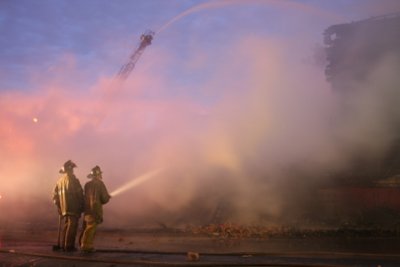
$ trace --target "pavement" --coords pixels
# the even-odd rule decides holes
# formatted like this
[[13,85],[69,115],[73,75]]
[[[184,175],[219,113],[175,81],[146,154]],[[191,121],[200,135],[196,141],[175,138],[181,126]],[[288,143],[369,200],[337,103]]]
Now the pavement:
[[95,242],[97,251],[92,253],[52,251],[52,246],[56,245],[57,231],[53,229],[36,231],[32,229],[28,230],[0,231],[0,266],[73,266],[77,267],[86,266],[218,266],[342,266],[390,267],[400,266],[400,238],[357,237],[345,238],[326,237],[322,238],[276,238],[256,239],[252,238],[240,239],[222,239],[171,231],[155,231],[115,230],[99,229]]

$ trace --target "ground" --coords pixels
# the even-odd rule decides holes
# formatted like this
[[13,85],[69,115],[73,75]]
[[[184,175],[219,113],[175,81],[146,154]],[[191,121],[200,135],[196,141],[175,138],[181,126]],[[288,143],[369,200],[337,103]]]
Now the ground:
[[[69,253],[51,250],[57,242],[57,229],[45,229],[38,227],[38,229],[1,229],[0,266],[144,266],[288,266],[386,266],[400,266],[400,238],[392,233],[388,232],[365,231],[291,231],[286,230],[284,234],[272,234],[255,237],[248,235],[239,236],[232,234],[228,236],[214,229],[210,232],[193,228],[184,230],[162,229],[105,229],[100,227],[95,241],[97,252],[90,254],[84,254],[79,251]],[[198,260],[193,261],[197,256]]]

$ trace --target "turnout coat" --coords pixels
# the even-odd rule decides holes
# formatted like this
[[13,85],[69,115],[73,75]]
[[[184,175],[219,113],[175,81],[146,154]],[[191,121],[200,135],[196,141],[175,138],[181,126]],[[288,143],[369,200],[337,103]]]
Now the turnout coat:
[[54,189],[53,194],[53,200],[56,206],[58,207],[60,215],[65,216],[76,216],[80,217],[81,213],[83,212],[84,202],[83,190],[81,185],[79,181],[74,174],[65,173],[58,181]]
[[84,213],[86,219],[86,215],[90,215],[98,224],[103,222],[103,205],[107,203],[111,198],[107,190],[105,185],[101,179],[97,178],[92,178],[92,180],[86,183],[84,188],[85,194],[85,204]]

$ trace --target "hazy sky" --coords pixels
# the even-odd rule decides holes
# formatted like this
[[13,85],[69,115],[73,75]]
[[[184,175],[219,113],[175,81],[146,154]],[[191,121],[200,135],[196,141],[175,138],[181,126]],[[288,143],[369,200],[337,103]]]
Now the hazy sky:
[[[106,183],[111,191],[134,178],[155,169],[164,170],[156,178],[141,185],[141,189],[132,193],[135,200],[149,205],[126,207],[124,212],[140,213],[148,207],[170,212],[182,209],[205,192],[210,202],[235,195],[234,206],[253,213],[279,213],[281,202],[274,189],[286,166],[307,162],[320,168],[345,160],[331,135],[329,121],[335,109],[335,100],[325,79],[323,62],[315,60],[314,53],[322,44],[322,33],[330,25],[355,21],[400,10],[400,1],[360,0],[321,1],[317,0],[290,1],[266,0],[197,1],[191,0],[84,0],[1,0],[0,8],[0,194],[4,196],[16,193],[31,194],[48,198],[58,177],[58,169],[69,158],[78,164],[76,172],[83,185],[90,169],[97,164],[103,168]],[[153,42],[145,51],[127,81],[120,87],[111,82],[138,44],[140,36],[146,30],[156,31]],[[272,203],[272,198],[274,205],[256,206],[254,212],[246,208],[260,202]],[[342,132],[359,133],[363,125]],[[110,209],[116,209],[117,204],[110,203]]]
[[[38,85],[32,84],[32,80],[51,78],[50,70],[67,62],[62,62],[67,57],[71,57],[80,76],[75,78],[74,85],[85,89],[103,75],[113,76],[135,45],[140,34],[147,29],[156,30],[183,11],[208,1],[165,1],[161,0],[141,1],[117,0],[118,1],[96,0],[79,1],[43,0],[35,1],[25,0],[9,1],[5,0],[0,2],[0,54],[1,59],[0,68],[0,90],[35,90]],[[189,48],[190,42],[197,42],[205,53],[221,49],[244,34],[252,34],[260,36],[275,35],[292,35],[296,31],[291,22],[297,19],[305,21],[298,16],[314,17],[308,26],[314,31],[314,38],[320,37],[322,30],[332,23],[363,19],[398,10],[400,4],[396,1],[359,0],[319,1],[310,0],[292,1],[299,6],[284,8],[285,4],[278,4],[283,1],[253,1],[232,1],[232,5],[217,9],[199,11],[177,22],[161,35],[156,37],[154,44],[157,48],[172,54],[179,64],[193,56]],[[307,13],[307,9],[320,9],[321,15],[316,11]],[[180,78],[189,81],[184,72]],[[315,26],[315,19],[322,22]],[[339,20],[335,21],[333,16],[337,16]],[[303,9],[300,5],[307,5]],[[202,78],[197,76],[192,78]]]

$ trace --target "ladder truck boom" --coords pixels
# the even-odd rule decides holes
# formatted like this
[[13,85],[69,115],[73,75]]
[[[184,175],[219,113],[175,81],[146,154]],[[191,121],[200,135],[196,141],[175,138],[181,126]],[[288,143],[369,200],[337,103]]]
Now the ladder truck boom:
[[146,47],[151,44],[153,38],[155,33],[152,31],[146,31],[145,33],[141,35],[140,42],[140,43],[137,49],[133,52],[128,61],[125,65],[122,66],[117,75],[117,79],[121,81],[125,81],[127,79],[134,68],[136,63],[140,57],[143,53]]

